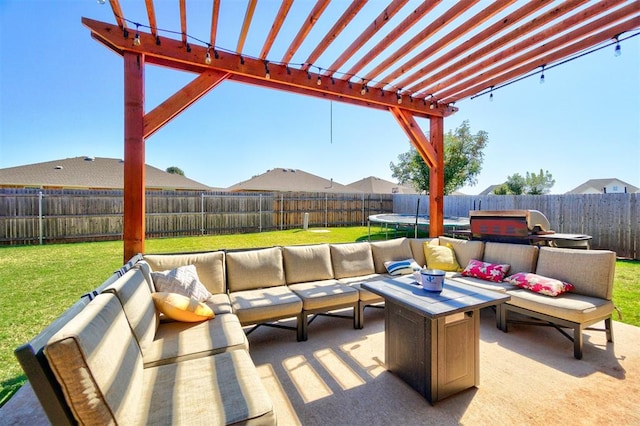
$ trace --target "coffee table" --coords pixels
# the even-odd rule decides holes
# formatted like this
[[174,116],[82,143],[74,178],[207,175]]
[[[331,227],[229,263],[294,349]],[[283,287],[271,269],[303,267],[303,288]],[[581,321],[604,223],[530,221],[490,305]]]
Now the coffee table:
[[385,352],[386,368],[401,378],[426,398],[432,404],[446,397],[479,384],[479,309],[506,302],[510,299],[509,295],[446,280],[442,292],[428,292],[416,283],[412,276],[402,276],[363,282],[361,287],[385,298]]

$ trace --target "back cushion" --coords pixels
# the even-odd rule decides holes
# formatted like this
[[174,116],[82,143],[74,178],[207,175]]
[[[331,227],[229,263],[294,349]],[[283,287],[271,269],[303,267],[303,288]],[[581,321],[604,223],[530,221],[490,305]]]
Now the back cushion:
[[227,279],[229,292],[238,291],[277,286],[285,284],[285,275],[283,261],[282,251],[280,247],[234,252],[228,252],[226,255]]
[[145,260],[151,267],[155,271],[160,271],[169,270],[192,264],[196,266],[197,273],[200,280],[211,294],[215,294],[226,293],[225,276],[225,253],[221,251],[189,254],[165,255],[144,255]]
[[128,321],[140,346],[143,350],[152,342],[159,324],[159,317],[153,301],[151,297],[151,292],[143,272],[137,268],[132,268],[124,275],[107,287],[102,291],[115,294],[118,298],[124,309]]
[[507,275],[511,275],[516,273],[523,272],[531,273],[535,271],[538,254],[538,250],[537,246],[521,244],[498,243],[494,242],[486,242],[485,244],[483,261],[495,264],[506,264],[510,265]]
[[616,257],[614,252],[606,250],[588,250],[542,247],[539,251],[536,274],[570,283],[576,287],[572,292],[584,295],[602,298],[607,300],[611,300]]
[[45,354],[59,383],[73,414],[80,424],[134,424],[143,386],[143,366],[141,352],[130,328],[121,305],[115,295],[103,292],[92,301],[74,318],[59,331],[51,337],[44,349]]
[[287,246],[282,248],[286,280],[287,284],[325,280],[334,278],[329,244],[318,244],[320,245],[300,246]]
[[344,278],[375,274],[375,269],[370,244],[365,242],[359,243],[330,244],[331,257],[335,278]]
[[383,241],[370,242],[376,273],[386,273],[387,271],[384,264],[385,261],[396,260],[403,260],[413,258],[413,255],[408,238],[401,238]]
[[484,242],[458,239],[442,236],[438,238],[439,242],[439,245],[451,244],[454,250],[458,264],[464,269],[468,264],[471,259],[482,260],[483,258],[484,246]]
[[438,238],[410,238],[409,240],[411,248],[413,254],[413,258],[421,267],[426,265],[426,259],[424,249],[424,243],[428,242],[432,244],[438,245]]

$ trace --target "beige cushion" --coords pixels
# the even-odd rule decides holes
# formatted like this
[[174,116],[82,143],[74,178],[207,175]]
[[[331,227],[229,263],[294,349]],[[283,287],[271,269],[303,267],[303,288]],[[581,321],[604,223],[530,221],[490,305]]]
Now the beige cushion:
[[178,362],[238,349],[249,349],[248,341],[237,316],[232,314],[218,315],[211,320],[198,323],[170,322],[160,324],[154,341],[146,349],[143,353],[143,360],[145,368],[174,362]]
[[303,309],[308,311],[320,309],[330,309],[333,307],[338,307],[350,304],[355,305],[359,298],[358,290],[345,284],[340,283],[335,280],[325,280],[327,281],[308,282],[289,285],[289,288],[301,298],[303,302]]
[[483,258],[484,246],[484,242],[458,239],[442,236],[438,237],[439,245],[446,245],[448,242],[453,247],[456,257],[458,263],[462,268],[466,267],[471,259],[482,260]]
[[571,292],[562,294],[555,297],[547,296],[524,289],[517,289],[506,292],[512,297],[508,304],[578,323],[587,323],[604,318],[612,313],[613,309],[613,303],[609,300],[577,294]]
[[[521,272],[531,272],[535,271],[538,254],[538,247],[534,245],[487,242],[485,243],[483,259],[476,259],[495,264],[506,264],[510,265],[508,275],[512,275]],[[460,265],[464,267],[467,265]]]
[[579,294],[611,300],[616,257],[614,252],[606,250],[585,250],[543,247],[540,248],[536,270],[536,274],[556,279],[570,283],[575,287],[571,293]]
[[144,259],[154,271],[159,271],[168,270],[191,264],[195,265],[199,279],[211,294],[218,294],[226,292],[225,281],[226,283],[225,270],[225,253],[222,251],[214,251],[216,252],[171,255],[167,254],[149,255],[144,255]]
[[370,242],[374,263],[376,273],[386,273],[386,269],[383,262],[390,260],[400,260],[409,258],[413,258],[413,255],[409,241],[409,239],[404,237],[395,239],[383,241]]
[[113,283],[104,289],[104,292],[114,293],[118,298],[123,307],[127,319],[143,352],[147,346],[152,342],[159,323],[159,316],[152,299],[149,285],[142,270],[133,267]]
[[302,300],[292,291],[285,285],[260,289],[242,291],[230,293],[230,297],[234,313],[238,316],[242,325],[254,324],[269,321],[296,316],[302,311]]
[[143,392],[143,370],[142,355],[128,323],[121,305],[116,296],[108,292],[99,295],[48,341],[44,351],[74,416],[80,424],[104,425],[109,424],[134,424]]
[[333,272],[330,249],[328,244],[317,244],[319,245],[299,246],[287,246],[282,248],[286,280],[287,284],[331,279],[334,277]]
[[426,266],[425,262],[424,243],[429,243],[434,245],[438,245],[438,238],[410,238],[409,240],[414,259],[421,267]]
[[226,258],[228,291],[233,292],[285,285],[285,276],[283,262],[282,251],[280,247],[273,248],[261,249],[233,252],[228,252]]
[[205,304],[211,308],[216,315],[228,313],[232,313],[233,312],[230,300],[227,294],[213,294],[210,298],[203,302]]
[[370,244],[365,242],[356,243],[330,244],[331,257],[335,278],[344,278],[371,274],[375,273],[375,271]]
[[[176,424],[227,425],[231,424],[254,425],[276,425],[276,420],[272,402],[263,384],[251,359],[245,350],[237,350],[217,355],[154,367],[144,368],[144,390],[138,409],[136,424]],[[132,422],[120,424],[134,424]]]

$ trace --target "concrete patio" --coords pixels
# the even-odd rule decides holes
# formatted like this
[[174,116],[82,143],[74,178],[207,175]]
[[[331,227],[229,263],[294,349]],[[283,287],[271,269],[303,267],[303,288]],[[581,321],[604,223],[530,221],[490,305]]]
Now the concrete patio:
[[[552,328],[512,325],[507,335],[496,328],[494,313],[490,310],[482,310],[480,341],[480,386],[457,394],[432,405],[395,375],[384,369],[384,310],[367,308],[365,329],[355,331],[347,320],[320,316],[310,325],[308,342],[297,342],[294,334],[286,330],[262,327],[249,335],[250,353],[274,402],[280,425],[367,425],[390,424],[407,425],[508,424],[533,425],[640,424],[640,344],[640,328],[618,322],[614,324],[614,343],[607,344],[604,333],[596,331],[586,331],[583,361],[574,359],[572,343]],[[48,423],[30,387],[26,385],[0,410],[0,424],[40,425]]]

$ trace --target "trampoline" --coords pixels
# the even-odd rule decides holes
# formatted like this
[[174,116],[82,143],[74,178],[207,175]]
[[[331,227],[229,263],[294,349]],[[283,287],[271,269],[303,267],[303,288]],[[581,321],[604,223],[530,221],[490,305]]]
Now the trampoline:
[[[369,241],[371,238],[371,224],[376,223],[385,228],[385,239],[387,238],[390,225],[394,231],[395,236],[399,230],[406,230],[413,229],[413,234],[416,239],[419,227],[429,227],[429,217],[425,215],[417,215],[393,213],[370,215],[368,218],[368,225]],[[445,217],[443,223],[445,231],[453,232],[459,230],[468,230],[470,223],[469,218],[465,217]]]

